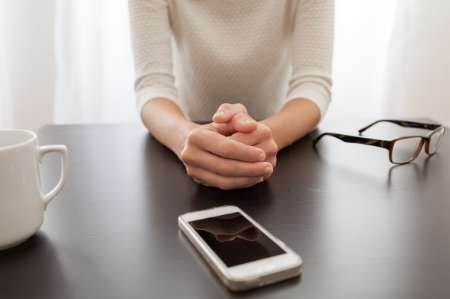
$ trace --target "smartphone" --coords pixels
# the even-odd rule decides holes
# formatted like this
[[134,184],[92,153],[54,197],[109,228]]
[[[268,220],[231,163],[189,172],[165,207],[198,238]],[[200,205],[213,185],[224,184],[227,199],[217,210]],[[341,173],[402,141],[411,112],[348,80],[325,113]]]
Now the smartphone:
[[302,258],[265,229],[249,216],[236,206],[223,206],[200,211],[192,212],[179,216],[178,221],[181,230],[226,287],[233,291],[244,291],[301,275]]

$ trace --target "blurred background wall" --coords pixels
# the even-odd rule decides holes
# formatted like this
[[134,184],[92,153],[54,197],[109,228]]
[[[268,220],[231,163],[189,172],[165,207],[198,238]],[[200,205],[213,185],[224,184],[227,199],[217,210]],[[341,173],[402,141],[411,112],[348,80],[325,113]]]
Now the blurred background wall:
[[[0,0],[0,128],[18,128],[35,130],[46,124],[117,122],[138,122],[133,86],[134,76],[129,33],[127,0]],[[326,117],[336,119],[344,118],[419,117],[428,117],[445,124],[450,125],[450,55],[450,36],[447,31],[450,26],[450,0],[336,0],[335,46],[333,68],[333,94],[332,103]]]
[[378,118],[382,116],[384,91],[386,62],[393,24],[395,11],[399,2],[395,0],[335,0],[335,38],[333,62],[333,72],[332,103],[327,114],[327,118]]
[[53,122],[55,85],[56,75],[54,34],[55,22],[55,0],[0,0],[0,128],[20,128],[34,130],[45,124]]
[[388,51],[386,74],[384,79],[386,83],[385,90],[383,114],[392,118],[428,116],[448,126],[450,125],[450,0],[401,0],[397,10],[392,29],[392,34]]

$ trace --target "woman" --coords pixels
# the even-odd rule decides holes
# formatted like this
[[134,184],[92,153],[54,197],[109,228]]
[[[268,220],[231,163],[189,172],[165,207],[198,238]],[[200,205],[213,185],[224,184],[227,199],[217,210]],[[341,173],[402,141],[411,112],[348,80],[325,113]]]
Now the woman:
[[[291,144],[303,136],[316,125],[326,112],[330,99],[334,12],[334,0],[129,0],[131,28],[136,74],[137,107],[144,123],[156,138],[174,152],[186,166],[187,173],[199,184],[227,189],[250,187],[270,177],[275,166],[277,151]],[[204,122],[212,118],[214,122],[204,125],[199,125],[191,121]],[[172,54],[172,36],[174,41]]]

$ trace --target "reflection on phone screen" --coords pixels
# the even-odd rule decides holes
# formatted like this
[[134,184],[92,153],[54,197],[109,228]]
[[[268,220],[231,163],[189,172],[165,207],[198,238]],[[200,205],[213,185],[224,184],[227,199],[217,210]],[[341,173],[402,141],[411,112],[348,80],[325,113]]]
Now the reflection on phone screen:
[[189,223],[225,264],[228,268],[234,266],[266,258],[287,253],[277,245],[243,216],[239,212],[190,222]]

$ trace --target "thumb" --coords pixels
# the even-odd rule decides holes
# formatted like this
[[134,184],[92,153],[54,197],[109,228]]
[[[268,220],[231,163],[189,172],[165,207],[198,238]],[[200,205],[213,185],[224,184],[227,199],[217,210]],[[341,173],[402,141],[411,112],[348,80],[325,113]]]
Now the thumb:
[[231,118],[231,120],[226,123],[216,124],[216,125],[224,135],[229,136],[235,133],[240,132],[245,133],[249,133],[253,132],[258,129],[258,123],[256,122],[251,118],[247,115],[242,113],[238,113]]
[[233,134],[237,132],[244,132],[249,133],[254,131],[259,127],[256,123],[249,115],[244,105],[240,104],[226,104],[221,105],[216,113],[213,117],[213,121],[217,124],[221,124],[221,127],[229,134]]
[[216,113],[213,117],[213,121],[218,124],[225,123],[229,122],[236,114],[241,113],[242,113],[250,117],[244,105],[240,104],[231,104],[225,103],[220,106]]

